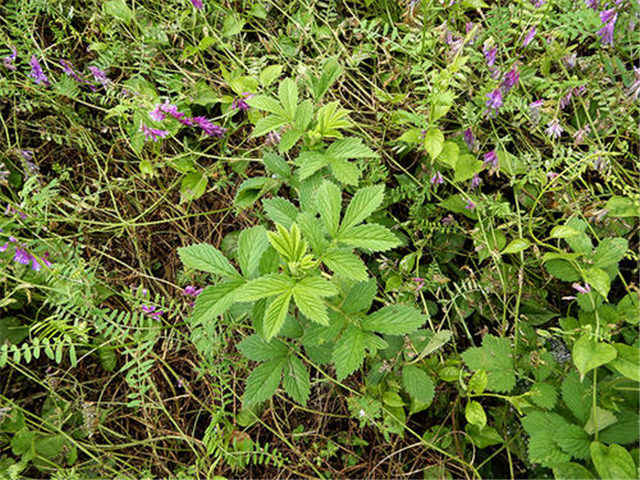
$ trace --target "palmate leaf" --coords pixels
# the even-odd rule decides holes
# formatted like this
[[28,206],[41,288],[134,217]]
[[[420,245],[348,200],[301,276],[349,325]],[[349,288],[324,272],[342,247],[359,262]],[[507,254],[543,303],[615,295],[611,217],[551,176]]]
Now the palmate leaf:
[[316,200],[318,211],[323,222],[330,236],[335,237],[338,231],[340,220],[341,202],[342,198],[340,190],[337,186],[330,182],[324,182],[317,191]]
[[293,289],[293,294],[296,305],[305,316],[318,323],[324,325],[328,325],[329,321],[326,306],[322,298],[334,295],[338,292],[334,286],[327,281],[319,277],[309,277],[300,281]]
[[382,203],[384,199],[384,185],[376,185],[359,189],[356,193],[347,207],[345,214],[340,227],[341,231],[347,230],[352,227],[357,225],[363,221],[373,213]]
[[424,371],[418,367],[409,365],[404,367],[402,371],[402,380],[404,388],[411,398],[415,399],[428,405],[433,401],[435,390],[434,384],[432,378]]
[[396,335],[401,335],[412,332],[416,330],[426,323],[427,317],[415,308],[402,305],[394,305],[385,307],[366,317],[362,322],[362,328],[366,330],[385,334]]
[[309,372],[301,360],[293,356],[290,355],[284,368],[283,386],[285,390],[290,397],[301,405],[305,406],[310,394],[310,383]]
[[483,369],[487,371],[489,380],[488,389],[497,392],[509,392],[515,385],[515,375],[513,363],[513,355],[510,342],[508,339],[501,338],[488,334],[483,339],[482,347],[473,347],[468,349],[462,354],[462,358],[469,368],[474,371]]
[[246,283],[242,280],[230,280],[205,287],[196,299],[193,311],[191,317],[192,321],[199,323],[210,321],[215,319],[228,310],[236,301],[236,291]]
[[266,310],[262,326],[266,340],[269,340],[278,334],[285,322],[288,311],[293,291],[289,290],[274,298],[269,305]]
[[240,234],[238,240],[238,262],[245,277],[250,278],[257,272],[259,266],[260,260],[262,256],[269,246],[269,242],[267,236],[265,227],[260,226],[256,226],[251,228],[243,230]]
[[368,277],[366,267],[363,261],[349,249],[332,248],[332,249],[326,252],[325,253],[322,259],[324,264],[326,265],[335,273],[350,279],[358,281],[366,281]]
[[300,212],[290,201],[280,197],[277,197],[263,200],[263,205],[269,219],[275,223],[283,226],[288,229],[295,223]]
[[360,170],[356,164],[348,161],[348,160],[340,158],[330,158],[329,163],[333,176],[342,184],[355,186],[358,184],[361,174]]
[[336,344],[333,351],[332,360],[335,366],[337,379],[341,381],[358,368],[360,367],[365,357],[365,333],[356,326],[351,323],[345,332],[340,338]]
[[240,351],[247,359],[260,362],[271,360],[284,357],[288,355],[288,349],[286,345],[279,341],[266,342],[258,335],[251,335],[240,342],[237,347]]
[[228,278],[240,278],[239,274],[231,264],[218,249],[208,244],[203,243],[201,244],[196,244],[185,247],[178,248],[178,254],[183,263],[188,267],[216,274]]
[[264,401],[270,398],[274,394],[277,389],[281,379],[283,370],[287,362],[287,358],[279,358],[263,364],[254,369],[247,379],[245,391],[243,400],[243,404],[248,407]]
[[258,278],[247,283],[240,289],[236,293],[236,301],[241,302],[251,302],[288,292],[293,288],[294,283],[292,278],[282,274],[270,274]]
[[344,230],[336,237],[340,242],[354,247],[366,249],[375,252],[388,250],[399,246],[401,242],[389,229],[381,225],[375,224],[369,224],[365,225],[360,225]]

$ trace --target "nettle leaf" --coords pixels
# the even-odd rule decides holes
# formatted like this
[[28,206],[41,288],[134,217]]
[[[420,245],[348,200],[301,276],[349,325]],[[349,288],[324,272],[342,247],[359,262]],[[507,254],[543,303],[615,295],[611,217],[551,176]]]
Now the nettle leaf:
[[340,190],[335,184],[325,181],[317,191],[316,200],[318,211],[323,222],[329,234],[333,237],[335,237],[338,231],[340,220],[341,202],[342,198]]
[[578,258],[581,254],[550,253],[546,253],[543,257],[544,266],[551,275],[563,281],[570,282],[574,282],[580,280],[580,274],[573,264],[573,261]]
[[350,279],[357,281],[366,281],[368,277],[366,267],[363,261],[349,249],[332,248],[323,255],[322,260],[325,265],[326,265],[335,273]]
[[433,400],[435,392],[435,387],[432,378],[423,370],[415,366],[408,365],[403,368],[402,373],[402,380],[404,388],[411,398],[430,405]]
[[610,238],[610,237],[602,240],[596,249],[592,258],[595,267],[602,268],[606,268],[612,266],[616,266],[624,257],[628,249],[628,241],[623,238]]
[[236,293],[236,300],[239,302],[253,302],[260,299],[270,297],[291,291],[294,285],[293,279],[283,274],[269,274],[255,279],[248,282],[240,289]]
[[184,247],[178,248],[178,254],[181,260],[187,267],[212,273],[228,278],[239,278],[240,275],[231,264],[227,258],[217,249],[211,245],[203,243]]
[[279,358],[263,364],[254,369],[247,379],[243,402],[245,407],[251,406],[257,404],[266,400],[273,396],[277,389],[281,379],[283,370],[287,362],[287,358]]
[[556,441],[558,431],[570,426],[560,415],[553,413],[537,411],[532,411],[525,416],[521,421],[525,430],[530,436],[528,448],[529,460],[547,467],[552,467],[560,463],[565,463],[571,460],[571,455],[560,448]]
[[289,230],[295,222],[299,214],[299,210],[289,201],[280,197],[274,197],[276,198],[266,199],[262,202],[268,218],[276,224],[280,224]]
[[332,358],[336,371],[337,380],[341,381],[357,369],[358,369],[364,360],[366,354],[365,347],[365,333],[356,326],[351,323],[345,332],[338,341],[334,348]]
[[314,277],[308,277],[301,280],[293,289],[293,295],[296,305],[305,316],[314,321],[322,325],[329,325],[329,320],[326,306],[322,298],[333,296],[339,292],[330,282],[318,276]]
[[596,341],[591,334],[584,334],[574,345],[572,355],[573,361],[580,374],[581,380],[583,380],[586,373],[598,367],[609,363],[617,357],[617,350],[611,345]]
[[359,224],[372,214],[382,203],[384,199],[384,185],[377,185],[363,188],[358,190],[347,207],[340,228],[341,232]]
[[305,406],[310,394],[310,383],[309,372],[301,360],[293,356],[289,356],[287,363],[284,369],[283,385],[285,390],[290,397],[301,405]]
[[471,347],[462,354],[462,358],[469,368],[474,371],[484,369],[488,372],[489,384],[488,388],[493,391],[500,392],[509,392],[515,385],[515,374],[513,362],[513,355],[510,342],[508,339],[496,337],[488,333],[483,339],[482,347]]
[[608,447],[598,442],[593,442],[590,447],[591,458],[601,479],[606,480],[620,480],[627,479],[631,480],[637,478],[637,469],[632,456],[625,448],[615,444],[608,446]]
[[287,316],[290,302],[293,292],[290,290],[273,299],[266,310],[262,326],[265,337],[268,340],[276,336],[283,326]]
[[237,344],[237,347],[240,351],[247,359],[260,362],[281,358],[287,356],[288,350],[287,345],[280,341],[267,342],[258,335],[251,335]]
[[265,227],[260,226],[257,226],[244,230],[240,233],[238,241],[238,262],[245,277],[250,278],[256,275],[259,266],[260,260],[262,256],[269,246],[269,243]]
[[536,405],[545,409],[549,410],[553,409],[557,401],[557,391],[553,385],[546,383],[538,383],[533,386],[529,400]]
[[242,280],[230,280],[205,287],[198,297],[196,298],[194,308],[191,317],[192,321],[199,323],[210,321],[215,319],[227,311],[236,301],[236,291],[246,283]]
[[346,313],[366,312],[370,309],[377,290],[377,283],[374,278],[367,281],[356,284],[350,289],[341,306],[342,311]]
[[570,454],[573,458],[585,460],[589,458],[589,448],[590,438],[583,428],[577,425],[572,424],[562,425],[562,428],[557,430],[556,442],[564,452]]
[[576,371],[569,373],[562,383],[562,398],[564,402],[578,420],[583,424],[587,422],[590,410],[592,391],[590,385],[586,382],[581,382]]
[[298,102],[298,94],[299,94],[297,85],[293,79],[288,78],[280,82],[278,94],[279,99],[285,113],[290,122],[293,122],[296,113]]
[[584,271],[583,274],[584,281],[589,284],[601,295],[606,299],[608,295],[610,289],[611,281],[609,274],[605,271],[599,268],[590,268]]
[[427,322],[427,317],[421,313],[418,309],[412,307],[401,305],[392,305],[383,308],[366,317],[362,323],[362,328],[366,330],[385,334],[396,335],[401,335],[415,331]]
[[401,244],[400,240],[387,228],[381,225],[375,224],[368,224],[364,225],[360,225],[346,229],[340,232],[336,239],[343,243],[353,247],[361,248],[376,252],[389,250],[398,246]]

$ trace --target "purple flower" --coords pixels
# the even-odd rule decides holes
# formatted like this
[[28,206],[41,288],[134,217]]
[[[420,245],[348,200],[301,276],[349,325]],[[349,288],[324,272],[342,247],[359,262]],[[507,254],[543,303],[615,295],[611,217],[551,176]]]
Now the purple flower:
[[570,102],[573,94],[573,89],[569,89],[567,93],[560,99],[559,106],[563,111]]
[[464,208],[469,210],[473,210],[477,207],[476,206],[473,201],[469,200],[471,199],[467,199],[465,200],[466,204]]
[[572,287],[577,291],[582,294],[587,294],[591,292],[590,284],[586,283],[585,283],[584,287],[580,285],[580,284],[576,282],[572,284]]
[[430,183],[434,185],[440,185],[444,183],[444,179],[442,175],[439,171],[435,171],[437,172],[434,174],[430,180]]
[[502,97],[502,93],[499,88],[486,95],[488,99],[485,105],[489,108],[487,114],[495,116],[498,112],[499,108],[503,105]]
[[30,61],[31,69],[30,75],[34,80],[36,84],[42,84],[46,86],[50,86],[50,83],[46,75],[45,75],[39,62],[35,55],[33,55]]
[[42,263],[46,266],[50,268],[52,266],[52,262],[48,260],[50,255],[49,252],[45,252],[45,253],[41,259]]
[[533,26],[525,36],[523,44],[525,47],[529,45],[534,38],[537,32],[537,30],[535,26]]
[[255,96],[249,92],[243,92],[241,98],[234,99],[231,106],[232,111],[237,109],[241,111],[248,111],[252,108],[245,101]]
[[143,133],[146,141],[150,141],[157,142],[160,138],[164,138],[168,135],[169,131],[153,128],[152,128],[141,122],[141,125],[139,131]]
[[518,71],[517,67],[513,67],[505,76],[505,78],[500,88],[506,93],[510,91],[513,86],[519,81],[520,75],[519,71]]
[[590,127],[589,125],[585,125],[585,126],[576,131],[574,135],[573,134],[574,141],[576,145],[583,143],[584,139],[584,137],[590,133]]
[[105,72],[94,66],[89,66],[88,69],[91,73],[95,81],[101,84],[105,87],[107,87],[111,82],[111,81],[107,76]]
[[415,277],[411,280],[417,283],[417,286],[416,291],[418,292],[422,289],[425,284],[426,280],[423,278],[419,277]]
[[573,54],[568,54],[563,57],[562,61],[566,68],[570,70],[574,68],[576,64],[577,57],[577,53],[571,53]]
[[188,126],[192,126],[195,124],[194,119],[190,118],[183,113],[178,111],[178,109],[176,105],[170,103],[167,99],[164,104],[156,104],[155,108],[149,113],[150,117],[155,121],[159,122],[165,119],[167,114],[181,123]]
[[17,57],[17,49],[14,47],[11,54],[3,59],[3,63],[5,67],[9,70],[13,71],[17,69],[16,68],[14,64],[14,62]]
[[442,225],[447,226],[449,226],[456,222],[455,221],[452,215],[450,214],[445,217],[443,217],[441,221]]
[[[18,214],[22,220],[24,220],[28,218],[26,214],[23,212],[15,208],[9,204],[7,204],[5,211],[5,215],[10,216],[14,214]],[[10,237],[10,241],[16,241],[11,239],[14,237]]]
[[281,137],[280,133],[276,131],[273,131],[268,133],[264,142],[266,146],[274,146],[278,145],[281,139]]
[[529,104],[530,111],[530,115],[533,122],[536,123],[539,121],[540,115],[540,109],[544,103],[544,100],[540,99]]
[[491,150],[483,155],[483,159],[485,167],[486,167],[490,166],[494,168],[498,168],[499,164],[498,163],[498,159],[495,150]]
[[200,116],[192,118],[195,124],[199,126],[207,136],[210,136],[220,138],[224,136],[226,129],[212,122],[204,116]]
[[599,6],[599,0],[585,0],[585,5],[589,8],[593,9],[594,10],[598,10]]
[[13,260],[18,263],[25,265],[27,265],[31,262],[32,258],[31,254],[30,254],[24,249],[18,246],[16,246],[15,253]]
[[607,45],[613,46],[614,42],[613,36],[616,22],[617,20],[617,13],[614,8],[600,12],[600,19],[604,26],[599,30],[598,30],[597,34],[601,39],[602,44]]
[[155,319],[156,319],[163,315],[165,311],[161,310],[156,310],[156,306],[151,305],[153,306],[142,305],[141,307],[142,311],[151,317]]
[[479,175],[476,172],[473,177],[471,181],[471,189],[476,189],[482,182],[482,181]]
[[203,289],[204,288],[199,288],[192,285],[189,285],[185,287],[183,291],[183,295],[192,297],[196,297],[202,293]]
[[1,246],[0,247],[0,252],[2,253],[6,252],[7,248],[8,248],[9,242],[5,242],[5,244]]
[[203,1],[201,0],[191,0],[191,2],[196,9],[201,10],[204,8]]
[[464,131],[463,136],[464,140],[467,145],[469,149],[469,150],[474,151],[476,150],[475,139],[473,132],[471,129],[472,128],[468,128]]
[[497,52],[497,47],[493,46],[495,47],[488,48],[485,46],[483,50],[484,55],[486,60],[487,66],[491,67],[495,64]]
[[548,123],[548,127],[545,131],[551,138],[556,139],[560,138],[564,130],[563,129],[560,124],[559,119],[555,118]]
[[536,8],[540,8],[541,7],[546,3],[545,0],[531,0],[532,5]]

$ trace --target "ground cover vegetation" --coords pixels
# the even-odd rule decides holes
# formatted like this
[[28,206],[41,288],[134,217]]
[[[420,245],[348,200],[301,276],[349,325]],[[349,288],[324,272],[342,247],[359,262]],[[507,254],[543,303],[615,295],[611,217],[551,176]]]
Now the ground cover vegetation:
[[408,1],[374,0],[160,0],[7,0],[0,5],[0,290],[0,478],[478,478],[637,479],[639,462],[638,119],[640,72],[638,65],[640,6],[632,0]]

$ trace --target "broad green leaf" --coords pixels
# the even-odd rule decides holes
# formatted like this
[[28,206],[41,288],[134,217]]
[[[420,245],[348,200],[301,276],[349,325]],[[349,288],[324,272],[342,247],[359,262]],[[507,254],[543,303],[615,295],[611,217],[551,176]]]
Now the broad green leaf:
[[452,331],[444,329],[435,333],[429,340],[427,344],[419,354],[419,359],[427,356],[443,347],[452,337]]
[[557,226],[552,229],[550,233],[550,238],[567,238],[575,236],[581,233],[570,226],[562,225],[561,226]]
[[531,402],[538,406],[548,410],[553,409],[556,404],[558,395],[554,386],[548,383],[536,383],[532,388],[530,394],[531,394],[528,398]]
[[233,202],[234,206],[240,209],[244,209],[250,206],[262,196],[269,191],[280,186],[281,183],[279,181],[269,177],[254,177],[245,180],[238,188]]
[[585,334],[574,344],[572,355],[573,361],[580,374],[582,380],[588,372],[596,368],[609,363],[617,357],[617,350],[611,345],[604,343],[598,342],[589,334]]
[[355,254],[351,250],[347,249],[332,248],[323,255],[322,262],[326,265],[335,273],[348,278],[358,281],[366,281],[368,277],[366,267],[363,261]]
[[608,447],[598,442],[592,442],[590,448],[591,458],[601,479],[606,480],[631,480],[637,478],[637,469],[634,460],[627,450],[619,445],[613,444]]
[[528,239],[515,239],[506,246],[501,253],[504,254],[515,254],[525,250],[530,247],[531,243]]
[[589,419],[582,429],[589,435],[594,435],[596,431],[600,431],[617,423],[618,419],[614,413],[600,407],[591,408],[590,416]]
[[269,246],[269,242],[265,228],[261,226],[256,226],[245,230],[240,233],[238,241],[238,262],[245,277],[250,278],[254,276],[258,269],[261,257]]
[[485,390],[488,384],[488,377],[487,372],[483,369],[481,369],[474,373],[474,374],[469,381],[468,388],[470,391],[480,396]]
[[302,279],[297,283],[296,288],[301,288],[313,293],[316,296],[324,298],[333,296],[338,294],[338,289],[328,280],[320,276],[310,276]]
[[252,135],[254,137],[259,137],[277,129],[287,124],[287,121],[281,116],[273,115],[263,118],[259,119],[256,123]]
[[354,247],[361,248],[373,251],[385,251],[396,247],[400,245],[399,239],[386,227],[376,224],[369,224],[365,225],[360,225],[341,231],[337,238],[341,242]]
[[287,78],[280,83],[278,95],[284,110],[289,120],[293,123],[296,111],[298,103],[298,89],[297,85],[293,79]]
[[278,78],[281,73],[283,69],[283,65],[271,65],[262,70],[259,76],[260,82],[263,86],[268,86],[272,83]]
[[[281,118],[284,122],[286,119],[286,113],[281,104],[277,100],[270,96],[264,95],[257,95],[245,101],[253,108],[274,114]],[[255,133],[254,131],[254,136],[258,136]]]
[[279,341],[275,341],[267,342],[258,335],[253,335],[249,336],[236,345],[240,351],[247,359],[260,362],[271,360],[284,357],[288,355],[288,349],[286,345]]
[[343,302],[341,308],[345,313],[354,313],[362,311],[366,312],[370,309],[377,290],[377,282],[373,279],[369,279],[368,281],[355,284],[350,290]]
[[340,190],[337,186],[330,182],[324,182],[317,191],[316,200],[319,214],[329,234],[333,237],[335,237],[338,231],[340,221],[341,201],[342,198]]
[[450,141],[446,141],[443,145],[442,151],[438,157],[438,162],[450,168],[454,168],[455,167],[459,157],[459,149],[458,145],[454,142]]
[[310,383],[309,372],[301,360],[294,356],[290,356],[284,368],[283,385],[285,390],[290,397],[301,405],[305,406],[310,394]]
[[289,201],[280,197],[274,197],[276,198],[266,199],[262,201],[266,213],[270,220],[277,224],[280,224],[289,230],[295,222],[299,214],[298,209]]
[[205,287],[196,299],[191,318],[195,323],[203,323],[215,320],[229,309],[236,301],[236,292],[245,282],[241,280],[230,280]]
[[435,387],[432,378],[423,370],[415,366],[408,365],[402,368],[402,380],[405,391],[413,398],[426,404],[430,405],[433,400],[435,392]]
[[222,34],[223,37],[236,35],[240,33],[246,22],[238,15],[234,12],[228,12],[223,23]]
[[425,148],[431,157],[432,160],[434,160],[439,156],[443,149],[444,141],[444,135],[442,131],[436,128],[431,128],[426,132],[423,140]]
[[608,364],[620,373],[633,381],[640,382],[640,352],[638,348],[620,343],[616,343],[614,346],[618,353],[617,358]]
[[363,188],[358,190],[350,202],[346,209],[343,220],[339,229],[343,231],[359,224],[372,214],[382,203],[384,199],[384,185],[377,185]]
[[347,159],[360,158],[370,158],[375,157],[378,155],[363,143],[362,139],[357,137],[350,137],[334,141],[327,149],[325,153],[328,157]]
[[614,196],[606,202],[605,208],[608,212],[608,216],[616,218],[623,218],[636,217],[640,216],[640,208],[637,201],[627,197],[618,196]]
[[329,320],[326,306],[321,296],[308,286],[297,284],[293,290],[293,294],[296,305],[306,317],[322,325],[329,325]]
[[208,178],[200,172],[195,171],[189,173],[182,178],[181,187],[182,199],[189,201],[197,200],[199,198],[206,192],[208,182]]
[[235,293],[237,302],[253,302],[260,299],[282,294],[291,291],[294,284],[293,279],[282,274],[269,274],[250,281]]
[[589,453],[589,444],[590,440],[589,436],[585,430],[579,426],[574,424],[568,424],[566,425],[562,425],[556,432],[555,440],[558,445],[565,452],[569,454],[574,458],[584,460],[588,459]]
[[325,233],[325,229],[321,220],[307,212],[303,212],[298,217],[298,224],[304,238],[308,241],[311,248],[318,256],[322,256],[329,243],[326,238]]
[[556,480],[591,480],[596,478],[593,473],[580,464],[569,462],[557,465],[553,467],[553,473]]
[[244,406],[249,406],[257,404],[270,398],[276,391],[280,382],[283,370],[286,363],[286,358],[279,358],[263,364],[253,370],[247,379],[243,402]]
[[293,293],[289,290],[273,299],[266,310],[263,322],[263,330],[266,340],[269,340],[278,334],[284,324],[288,312],[290,301]]
[[190,246],[178,248],[178,254],[181,260],[187,267],[212,273],[229,278],[240,278],[239,274],[231,264],[220,251],[211,245],[202,243],[204,244],[195,244]]
[[112,0],[106,2],[102,4],[102,8],[104,13],[124,22],[129,23],[134,17],[134,13],[130,8],[124,1],[120,0]]
[[484,167],[484,163],[476,158],[474,155],[465,154],[458,157],[454,168],[454,182],[462,182],[471,179],[476,174],[481,172]]
[[303,130],[297,128],[293,128],[288,130],[282,134],[280,140],[278,144],[278,151],[281,153],[285,153],[289,151],[300,139],[304,132]]
[[300,180],[305,180],[329,164],[329,158],[324,153],[316,151],[310,151],[308,152],[303,152],[295,159],[295,165],[299,167],[298,172]]
[[356,186],[360,179],[361,174],[360,170],[356,164],[345,159],[339,158],[329,158],[329,166],[334,177],[341,183],[347,185]]
[[475,425],[481,428],[485,428],[487,420],[486,414],[482,406],[479,402],[472,400],[473,401],[468,401],[465,410],[465,418],[470,424]]
[[481,429],[478,425],[466,424],[465,429],[466,433],[470,436],[475,446],[480,449],[483,449],[489,446],[495,445],[503,443],[503,439],[495,429],[495,428],[487,426]]
[[358,368],[362,363],[365,357],[365,351],[364,332],[354,325],[350,324],[346,331],[341,337],[336,344],[333,351],[332,359],[335,366],[337,380],[341,381]]
[[500,392],[509,392],[515,385],[515,375],[513,363],[513,354],[509,339],[501,338],[488,334],[483,338],[482,347],[473,347],[468,349],[462,353],[462,358],[472,371],[477,371],[483,369],[487,371],[489,380],[488,385],[489,390]]
[[624,257],[628,249],[628,243],[626,239],[622,238],[613,238],[609,237],[602,240],[597,247],[595,251],[592,259],[594,266],[603,269],[608,267],[617,265]]
[[366,330],[385,334],[396,335],[401,335],[415,331],[427,322],[427,317],[415,308],[402,305],[392,305],[383,308],[364,318],[362,322],[362,328]]

